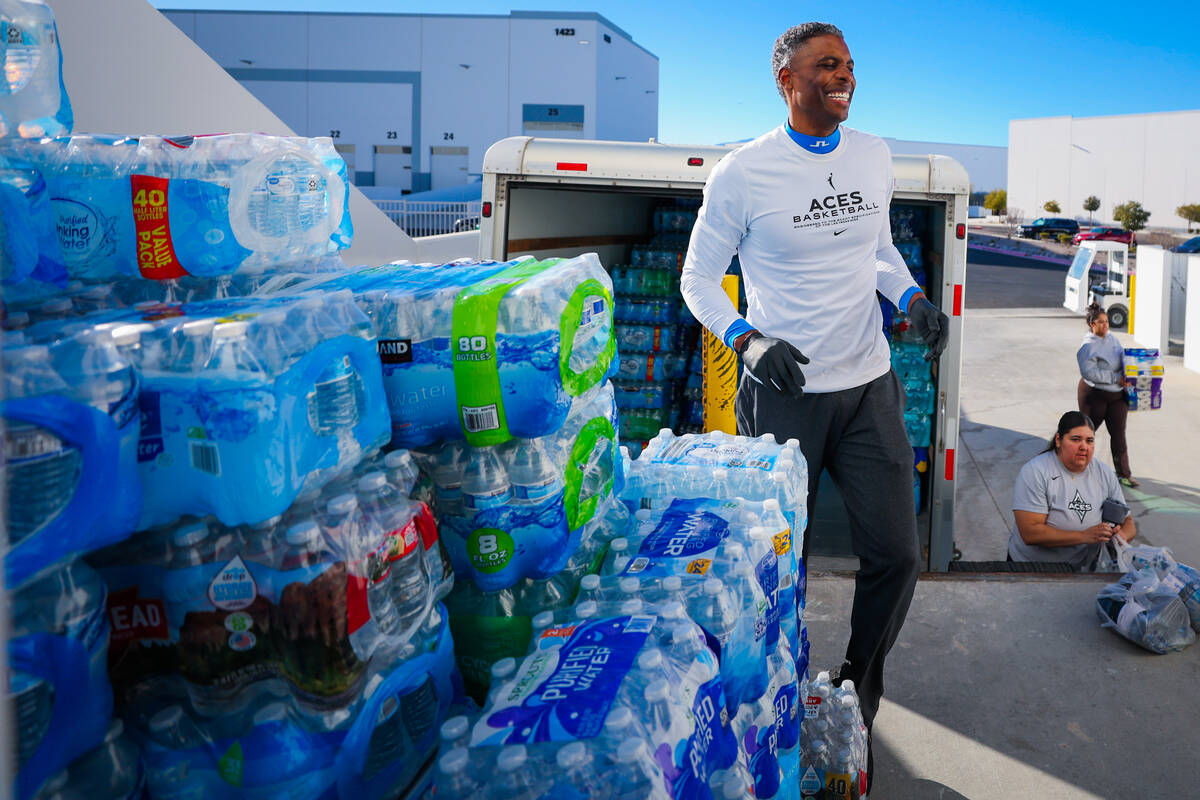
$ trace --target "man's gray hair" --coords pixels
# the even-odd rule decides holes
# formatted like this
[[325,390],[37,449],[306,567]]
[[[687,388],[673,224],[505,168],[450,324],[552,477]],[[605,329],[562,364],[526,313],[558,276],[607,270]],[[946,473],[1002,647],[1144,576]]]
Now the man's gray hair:
[[789,65],[794,54],[802,45],[810,39],[817,36],[831,35],[845,39],[842,31],[832,24],[817,22],[808,22],[793,27],[784,32],[775,42],[771,60],[774,80],[780,95],[786,99],[782,85],[779,80],[779,73],[782,68]]

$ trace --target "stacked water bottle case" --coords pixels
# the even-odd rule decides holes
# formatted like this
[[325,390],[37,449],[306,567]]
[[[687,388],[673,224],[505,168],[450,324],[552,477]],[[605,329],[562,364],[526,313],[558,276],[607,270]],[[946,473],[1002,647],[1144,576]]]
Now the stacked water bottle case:
[[375,329],[347,291],[318,291],[296,296],[243,297],[274,271],[320,271],[351,238],[343,165],[327,141],[244,135],[182,139],[69,136],[71,124],[52,15],[42,2],[0,0],[0,55],[7,67],[0,97],[0,278],[4,283],[4,468],[10,543],[3,562],[13,611],[8,694],[16,713],[17,767],[13,791],[17,798],[393,797],[404,792],[436,751],[438,726],[461,695],[442,598],[454,579],[429,508],[408,498],[418,471],[406,450],[377,455],[392,433]]

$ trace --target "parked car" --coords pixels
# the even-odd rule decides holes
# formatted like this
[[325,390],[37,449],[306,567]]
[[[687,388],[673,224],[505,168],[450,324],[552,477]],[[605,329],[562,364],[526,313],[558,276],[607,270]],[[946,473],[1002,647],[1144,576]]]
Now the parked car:
[[1172,247],[1172,252],[1184,253],[1200,253],[1200,235],[1187,240],[1173,248]]
[[1079,226],[1077,221],[1067,218],[1038,218],[1032,224],[1018,226],[1018,233],[1020,237],[1033,239],[1040,238],[1040,234],[1047,233],[1054,235],[1061,234],[1068,234],[1073,236],[1079,232]]
[[1074,236],[1073,244],[1078,246],[1082,240],[1101,240],[1122,242],[1131,246],[1136,245],[1136,238],[1133,232],[1117,227],[1101,227],[1097,226],[1085,231],[1081,231]]

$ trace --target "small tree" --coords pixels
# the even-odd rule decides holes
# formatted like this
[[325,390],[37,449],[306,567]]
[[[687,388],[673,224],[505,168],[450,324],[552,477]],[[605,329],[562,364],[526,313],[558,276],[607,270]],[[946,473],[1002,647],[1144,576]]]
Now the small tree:
[[1083,203],[1083,209],[1089,212],[1089,225],[1093,225],[1093,219],[1092,214],[1100,208],[1101,202],[1097,196],[1093,195],[1086,198]]
[[1132,200],[1117,206],[1113,209],[1113,218],[1122,224],[1124,229],[1130,231],[1136,231],[1144,229],[1151,213],[1145,210],[1139,202]]
[[1188,232],[1191,232],[1191,227],[1193,223],[1200,224],[1200,203],[1190,204],[1182,205],[1175,210],[1176,215],[1184,219],[1188,223],[1187,228]]
[[997,189],[988,193],[983,201],[983,206],[993,213],[993,215],[1003,215],[1006,213],[1007,201],[1007,194],[1005,189]]
[[1051,213],[1061,213],[1061,208],[1058,203],[1054,200],[1049,200],[1044,204],[1043,208],[1046,212]]
[[1007,237],[1011,238],[1016,231],[1017,227],[1023,218],[1023,212],[1020,208],[1008,207],[1005,210],[1005,214],[1007,233]]

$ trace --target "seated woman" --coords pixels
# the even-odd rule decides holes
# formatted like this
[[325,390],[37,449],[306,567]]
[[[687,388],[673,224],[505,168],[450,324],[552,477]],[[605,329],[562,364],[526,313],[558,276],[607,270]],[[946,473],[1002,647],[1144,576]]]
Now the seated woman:
[[1075,410],[1063,415],[1049,447],[1022,467],[1016,481],[1012,505],[1015,524],[1008,546],[1009,560],[1024,562],[1066,562],[1077,571],[1093,569],[1103,545],[1117,534],[1128,543],[1136,534],[1136,526],[1130,513],[1119,526],[1102,521],[1101,508],[1106,499],[1126,503],[1113,468],[1094,459],[1095,426],[1087,416]]

